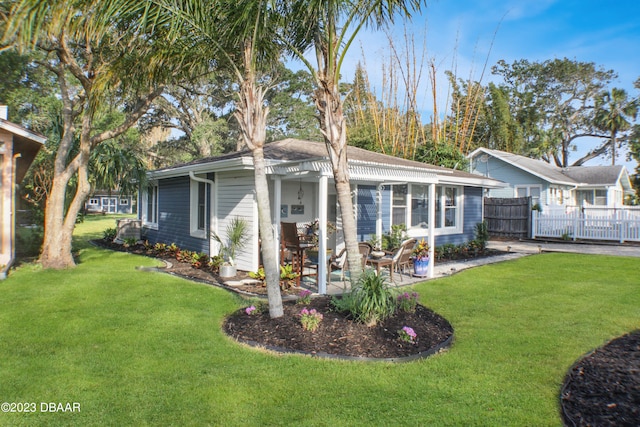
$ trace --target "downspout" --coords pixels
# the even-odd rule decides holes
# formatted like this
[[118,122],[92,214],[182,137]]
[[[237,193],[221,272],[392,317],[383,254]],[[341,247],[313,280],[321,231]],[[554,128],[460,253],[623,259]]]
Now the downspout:
[[[216,211],[213,206],[209,206],[209,200],[213,199],[213,197],[209,197],[207,192],[205,192],[205,206],[209,208],[210,214],[208,224],[205,224],[205,230],[209,229],[209,251],[211,256],[212,247],[215,245],[215,239],[213,239],[213,228],[215,215]],[[197,177],[193,171],[189,171],[189,178],[197,182],[201,182],[210,185],[210,192],[213,193],[214,189],[215,182],[209,179]]]
[[0,273],[0,280],[5,279],[10,268],[15,260],[15,244],[16,206],[16,190],[15,175],[17,168],[17,159],[21,157],[21,153],[13,154],[12,161],[12,166],[10,190],[11,191],[10,222],[10,228],[9,243],[10,249],[9,259],[6,265]]

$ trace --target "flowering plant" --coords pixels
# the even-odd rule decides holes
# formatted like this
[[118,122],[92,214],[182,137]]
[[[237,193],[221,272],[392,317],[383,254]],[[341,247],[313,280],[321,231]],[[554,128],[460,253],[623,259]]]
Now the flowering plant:
[[300,319],[303,329],[313,332],[319,327],[319,325],[323,318],[323,315],[314,309],[308,310],[306,307],[301,310],[299,315]]
[[417,339],[417,334],[411,327],[405,326],[400,330],[398,331],[399,337],[401,340],[409,343],[415,343]]
[[422,238],[417,244],[414,248],[412,253],[416,259],[422,260],[427,259],[428,259],[429,255],[429,246],[427,242],[426,242],[424,238]]
[[299,293],[298,305],[299,304],[309,304],[311,299],[312,292],[306,289],[302,289]]
[[247,314],[248,315],[253,315],[258,314],[258,312],[255,306],[252,305],[252,306],[246,308],[245,311]]
[[415,292],[409,293],[410,292],[405,292],[397,296],[397,303],[399,309],[405,312],[414,312],[416,307],[419,295]]

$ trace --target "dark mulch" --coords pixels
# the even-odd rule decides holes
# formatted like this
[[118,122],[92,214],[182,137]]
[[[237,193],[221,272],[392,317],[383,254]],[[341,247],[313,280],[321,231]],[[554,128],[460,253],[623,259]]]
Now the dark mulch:
[[[449,322],[424,306],[418,305],[415,312],[399,312],[392,317],[371,327],[355,322],[333,309],[330,297],[318,297],[311,300],[311,304],[303,305],[290,300],[284,303],[284,316],[276,319],[270,319],[267,309],[256,315],[249,315],[242,309],[234,313],[228,318],[223,327],[226,333],[240,341],[253,343],[268,347],[302,352],[314,355],[331,355],[370,358],[402,358],[433,350],[449,339],[453,334],[453,329]],[[324,315],[318,329],[314,332],[303,330],[298,313],[305,307],[309,309],[315,309]],[[398,331],[407,325],[416,331],[417,339],[415,344],[405,342],[399,339]]]
[[640,329],[614,340],[589,354],[574,365],[567,375],[561,393],[561,405],[565,426],[640,426]]

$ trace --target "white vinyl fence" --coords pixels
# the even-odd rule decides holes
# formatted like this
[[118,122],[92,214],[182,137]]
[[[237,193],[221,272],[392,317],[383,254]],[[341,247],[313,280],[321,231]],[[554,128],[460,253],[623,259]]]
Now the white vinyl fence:
[[640,242],[640,210],[631,208],[627,209],[607,209],[601,208],[596,210],[586,209],[577,209],[563,213],[545,213],[537,211],[532,211],[532,238],[539,238],[543,237],[578,240],[576,239],[617,241],[621,242],[630,241]]

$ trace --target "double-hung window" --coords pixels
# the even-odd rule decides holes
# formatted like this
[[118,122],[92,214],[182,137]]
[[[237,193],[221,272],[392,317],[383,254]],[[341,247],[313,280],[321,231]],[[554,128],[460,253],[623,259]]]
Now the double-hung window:
[[[392,185],[391,206],[391,225],[406,224],[411,236],[411,230],[416,230],[417,235],[429,227],[429,206],[431,202],[429,198],[429,185],[424,184]],[[449,232],[461,230],[462,226],[462,217],[461,206],[462,194],[461,187],[453,186],[436,186],[435,209],[435,221],[434,228]]]
[[142,206],[144,207],[142,218],[145,225],[151,227],[157,227],[158,223],[158,183],[150,183],[143,194]]
[[207,227],[208,223],[207,218],[208,188],[208,184],[205,182],[195,180],[191,180],[190,203],[190,231],[192,236],[196,237],[205,238],[207,235]]

